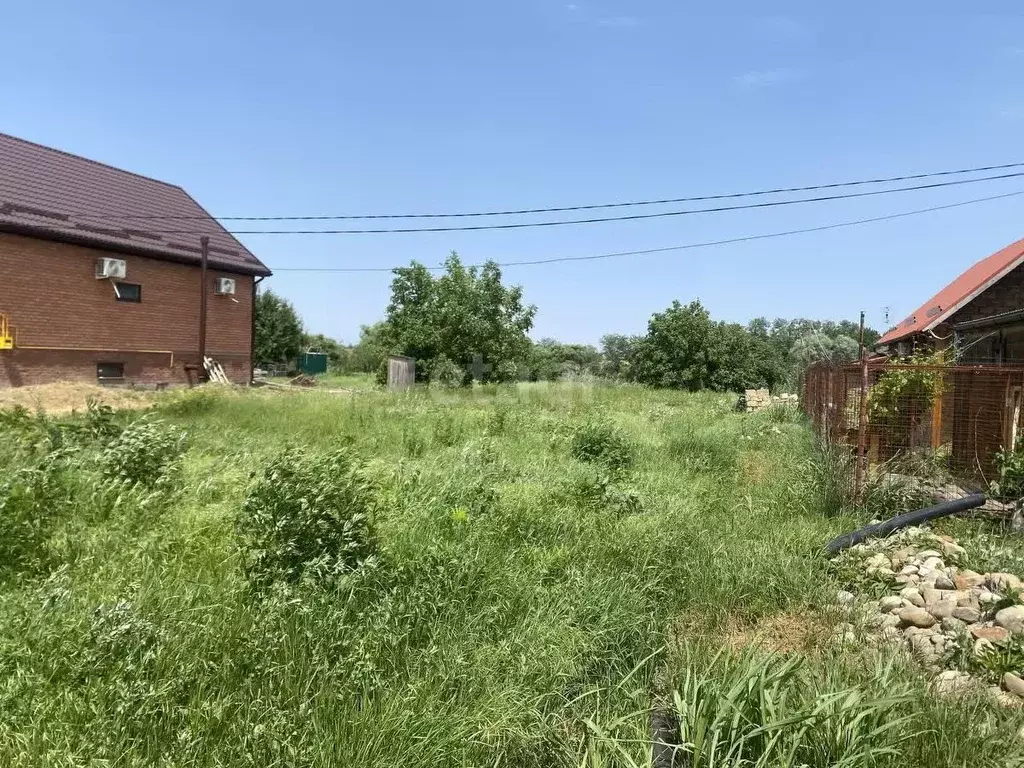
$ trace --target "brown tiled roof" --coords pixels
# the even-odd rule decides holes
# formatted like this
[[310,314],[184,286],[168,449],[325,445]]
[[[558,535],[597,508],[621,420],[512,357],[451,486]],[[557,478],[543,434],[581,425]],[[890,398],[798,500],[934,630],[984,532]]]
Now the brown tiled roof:
[[945,321],[989,287],[993,285],[1024,261],[1024,238],[977,262],[925,303],[911,315],[880,338],[877,344],[889,344],[916,334],[928,331]]
[[[187,263],[199,263],[201,235],[209,236],[209,262],[212,267],[243,273],[269,275],[271,271],[200,206],[183,188],[0,133],[0,231],[13,232],[59,241]],[[160,233],[164,230],[187,230],[189,234]]]

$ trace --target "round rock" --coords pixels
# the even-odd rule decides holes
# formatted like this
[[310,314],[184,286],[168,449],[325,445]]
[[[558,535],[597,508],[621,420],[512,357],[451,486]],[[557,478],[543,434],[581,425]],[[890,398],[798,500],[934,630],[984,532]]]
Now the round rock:
[[1024,704],[1021,699],[1003,690],[998,686],[991,686],[986,689],[987,695],[992,702],[1002,707],[1009,708],[1018,708]]
[[936,575],[935,584],[937,590],[954,590],[956,586],[953,580],[949,576],[944,573],[940,573]]
[[992,573],[988,575],[987,583],[992,591],[1003,593],[1011,590],[1016,591],[1020,591],[1022,587],[1022,583],[1020,578],[1013,574],[1005,573]]
[[902,623],[909,626],[925,629],[932,627],[936,624],[936,618],[925,609],[916,605],[914,606],[901,609],[897,615]]
[[946,698],[951,698],[961,696],[971,692],[976,687],[976,681],[967,673],[956,670],[947,670],[937,676],[933,684],[933,689],[936,695]]
[[979,586],[985,583],[985,576],[970,570],[965,570],[955,575],[954,580],[957,589],[964,590],[968,590],[974,587]]
[[921,593],[917,588],[909,587],[905,588],[899,593],[900,597],[910,602],[915,606],[923,608],[925,604],[925,601]]
[[1024,633],[1024,606],[1017,605],[1005,608],[997,612],[995,617],[995,621],[998,626],[1002,627],[1015,634],[1019,634]]
[[951,600],[938,600],[938,601],[926,604],[926,609],[931,615],[937,619],[941,619],[952,616],[957,609],[956,603]]
[[991,605],[999,601],[999,596],[989,591],[983,591],[978,596],[978,601],[981,606]]
[[970,629],[971,634],[978,640],[986,640],[992,643],[998,643],[1004,641],[1010,637],[1010,632],[1005,628],[997,626],[972,625]]
[[941,627],[944,632],[955,634],[962,631],[967,627],[964,621],[956,617],[955,616],[955,611],[953,616],[944,617],[941,621]]
[[884,597],[879,600],[879,610],[884,613],[892,613],[899,610],[903,605],[903,598],[895,595],[890,595]]
[[1003,675],[1003,688],[1021,698],[1024,698],[1024,680],[1014,674],[1008,672]]
[[981,615],[979,610],[973,607],[967,606],[956,607],[951,615],[954,619],[968,624],[972,624],[980,621]]

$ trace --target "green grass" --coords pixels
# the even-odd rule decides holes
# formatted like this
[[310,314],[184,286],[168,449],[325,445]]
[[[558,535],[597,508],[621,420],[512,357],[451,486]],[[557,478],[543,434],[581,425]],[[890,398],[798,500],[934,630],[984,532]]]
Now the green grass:
[[[362,374],[358,373],[348,374],[330,373],[316,375],[317,387],[325,389],[348,389],[358,391],[374,390],[379,388],[372,374]],[[285,384],[292,379],[288,377],[271,377],[272,382]]]
[[[30,417],[1,423],[5,438],[0,457],[0,533],[24,545],[0,567],[0,766],[645,766],[649,753],[648,711],[656,702],[726,745],[716,753],[774,765],[983,765],[1006,756],[1012,720],[975,704],[953,706],[932,702],[915,670],[853,655],[721,656],[727,624],[789,613],[827,617],[834,591],[818,549],[857,521],[831,513],[813,470],[819,459],[800,419],[735,414],[728,396],[651,391],[629,387],[534,384],[406,395],[199,391],[168,394],[152,417],[188,432],[187,453],[144,458],[166,475],[149,485],[111,479],[105,428],[66,433]],[[325,583],[306,580],[257,590],[247,581],[236,525],[246,497],[285,448],[300,448],[310,457],[346,449],[359,459],[357,491],[372,514],[376,553],[366,566]]]

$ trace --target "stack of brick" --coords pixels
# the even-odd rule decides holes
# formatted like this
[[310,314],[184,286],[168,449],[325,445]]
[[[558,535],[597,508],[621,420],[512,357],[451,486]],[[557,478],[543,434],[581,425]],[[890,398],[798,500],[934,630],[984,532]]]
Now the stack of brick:
[[741,409],[748,413],[760,411],[776,405],[790,405],[794,407],[798,406],[799,399],[796,394],[785,393],[773,396],[768,389],[746,390],[740,402]]

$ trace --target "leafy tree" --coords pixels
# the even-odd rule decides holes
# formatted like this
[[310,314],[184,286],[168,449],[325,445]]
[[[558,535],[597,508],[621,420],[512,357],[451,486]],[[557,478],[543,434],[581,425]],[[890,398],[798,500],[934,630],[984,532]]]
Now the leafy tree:
[[686,389],[694,391],[708,387],[711,379],[710,349],[712,342],[713,324],[708,312],[698,300],[684,306],[675,300],[668,309],[661,313],[654,313],[648,324],[648,333],[637,347],[631,377],[636,381],[653,386]]
[[256,299],[255,330],[254,342],[256,362],[276,364],[285,363],[294,363],[302,348],[303,338],[303,327],[298,315],[290,302],[268,289],[260,292]]
[[600,342],[602,358],[601,372],[604,376],[629,378],[631,366],[642,337],[619,334],[607,334],[601,338]]
[[446,260],[444,274],[435,278],[425,266],[415,261],[408,267],[395,269],[391,297],[380,334],[383,349],[390,353],[402,354],[415,358],[417,380],[425,381],[441,356],[466,368],[464,383],[469,384],[475,377],[484,382],[513,379],[517,366],[526,361],[531,345],[528,335],[537,308],[523,303],[521,286],[503,286],[501,271],[496,263],[488,262],[479,268],[464,266],[454,251]]
[[554,381],[567,374],[585,372],[598,374],[602,356],[594,346],[578,344],[564,344],[549,338],[545,338],[533,345],[530,356],[528,378],[532,380]]
[[334,339],[323,334],[303,334],[302,349],[326,354],[328,359],[329,370],[343,372],[348,370],[348,360],[351,354],[351,348]]
[[369,325],[361,325],[359,342],[351,348],[349,358],[349,368],[350,372],[373,373],[379,370],[387,355],[385,341],[383,337],[384,329],[383,321]]
[[840,363],[850,362],[857,359],[859,355],[859,344],[849,336],[841,335],[831,337],[822,332],[813,332],[796,340],[790,350],[789,355],[790,359],[802,370],[814,363],[822,361]]
[[648,385],[692,390],[711,389],[719,391],[738,391],[746,388],[771,387],[781,380],[785,369],[765,336],[752,332],[740,325],[713,321],[708,312],[698,300],[684,306],[676,301],[664,312],[655,314],[650,320],[647,335],[640,342],[633,357],[630,378]]

